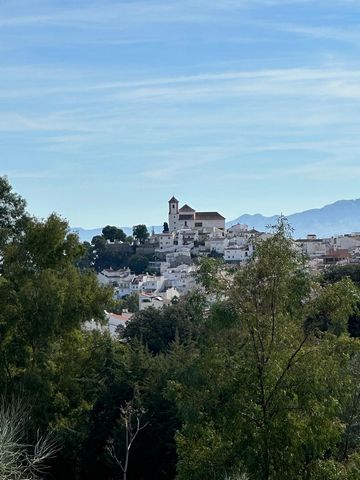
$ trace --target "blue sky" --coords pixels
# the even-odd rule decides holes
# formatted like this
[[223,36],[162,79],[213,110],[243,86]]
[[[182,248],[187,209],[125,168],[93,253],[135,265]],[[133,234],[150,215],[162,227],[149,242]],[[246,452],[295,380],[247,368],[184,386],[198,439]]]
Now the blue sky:
[[15,189],[27,199],[30,212],[43,217],[54,211],[62,214],[74,226],[132,225],[137,223],[160,224],[166,219],[168,199],[173,195],[199,210],[218,210],[230,220],[243,213],[288,214],[343,199],[359,197],[360,165],[360,2],[356,0],[152,0],[140,1],[0,0],[0,150],[1,174],[6,174]]

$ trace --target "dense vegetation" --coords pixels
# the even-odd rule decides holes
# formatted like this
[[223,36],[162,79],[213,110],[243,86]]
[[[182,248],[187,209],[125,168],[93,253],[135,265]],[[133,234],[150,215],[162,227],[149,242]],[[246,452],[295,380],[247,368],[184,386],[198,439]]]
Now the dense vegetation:
[[[53,214],[43,221],[26,214],[24,200],[13,193],[6,179],[0,177],[0,386],[2,397],[0,405],[0,477],[6,479],[44,478],[77,480],[144,479],[215,480],[232,479],[360,479],[360,413],[359,266],[333,269],[320,278],[309,276],[304,259],[294,250],[286,223],[282,221],[275,229],[273,237],[258,244],[256,257],[243,269],[224,273],[217,260],[209,259],[200,266],[199,275],[204,289],[160,311],[152,309],[138,313],[116,339],[101,331],[84,328],[88,319],[104,322],[104,309],[112,309],[112,292],[98,285],[94,271],[85,268],[84,258],[89,254],[88,246],[81,245],[64,220]],[[52,454],[48,456],[45,445],[41,459],[45,470],[36,467],[37,458],[31,445],[42,445],[40,436],[51,435]],[[126,240],[120,231],[108,228],[103,235]],[[146,241],[146,233],[140,229],[136,233],[140,241]],[[127,457],[125,449],[133,441]]]

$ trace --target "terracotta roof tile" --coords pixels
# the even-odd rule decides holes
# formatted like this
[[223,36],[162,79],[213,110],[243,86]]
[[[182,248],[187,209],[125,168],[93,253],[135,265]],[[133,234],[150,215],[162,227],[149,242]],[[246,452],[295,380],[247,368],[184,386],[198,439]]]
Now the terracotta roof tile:
[[225,218],[217,212],[196,212],[195,217],[196,220],[225,220]]

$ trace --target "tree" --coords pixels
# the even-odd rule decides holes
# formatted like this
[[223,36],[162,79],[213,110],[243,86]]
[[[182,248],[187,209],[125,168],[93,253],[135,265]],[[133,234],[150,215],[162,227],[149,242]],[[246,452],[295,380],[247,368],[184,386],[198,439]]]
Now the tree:
[[174,341],[184,342],[191,341],[199,336],[202,330],[203,320],[204,298],[200,295],[196,293],[190,295],[176,304],[167,306],[160,310],[151,307],[137,313],[127,324],[121,336],[128,342],[133,343],[139,341],[146,345],[152,353],[166,352]]
[[360,264],[347,264],[349,265],[333,266],[325,270],[323,274],[323,281],[326,283],[334,283],[339,281],[345,277],[349,277],[352,281],[360,287]]
[[120,407],[120,419],[125,431],[125,450],[122,461],[119,457],[114,441],[114,438],[109,439],[106,449],[111,460],[114,461],[117,466],[120,467],[123,474],[123,480],[127,480],[127,475],[131,450],[133,444],[140,431],[144,429],[149,423],[147,420],[146,423],[143,419],[145,413],[145,409],[141,406],[138,405],[138,399],[134,398],[130,401],[126,401],[123,406]]
[[32,219],[27,222],[21,237],[14,239],[4,247],[3,274],[0,281],[0,346],[2,354],[0,358],[0,369],[3,386],[10,392],[24,392],[31,398],[38,398],[33,403],[33,416],[44,426],[54,415],[52,401],[48,394],[50,388],[46,374],[53,346],[71,332],[81,328],[88,320],[104,321],[104,311],[112,305],[112,289],[102,287],[98,284],[95,274],[89,271],[81,272],[73,265],[83,252],[76,235],[68,234],[68,223],[54,214],[44,221]]
[[135,313],[139,311],[139,299],[138,294],[134,293],[132,293],[126,298],[125,299],[125,305],[128,311],[132,313]]
[[[315,285],[304,267],[303,259],[296,253],[286,222],[281,218],[272,238],[258,243],[256,257],[234,275],[232,285],[222,289],[221,301],[214,306],[208,321],[208,328],[200,346],[200,354],[181,381],[174,381],[171,386],[182,418],[182,428],[177,436],[179,460],[178,467],[179,479],[217,479],[237,468],[261,480],[290,478],[294,479],[311,478],[311,471],[318,462],[338,454],[337,446],[343,435],[340,404],[342,379],[341,365],[342,357],[332,353],[340,341],[341,329],[325,334],[314,328],[304,328],[304,322],[311,312],[317,311],[325,297],[329,298],[327,288]],[[336,295],[329,306],[329,315],[336,320],[336,325],[342,325],[348,314],[348,310],[342,310],[344,300]],[[348,296],[346,304],[354,304],[357,300],[354,289],[347,290],[340,288],[342,295]]]
[[91,264],[98,272],[109,267],[115,270],[128,266],[129,256],[133,253],[132,247],[128,243],[124,242],[120,244],[118,243],[108,243],[104,236],[102,235],[93,237],[92,242],[92,262]]
[[169,231],[169,226],[167,222],[164,222],[163,227],[163,233],[168,233]]
[[144,256],[135,254],[136,255],[131,256],[129,262],[129,266],[130,270],[136,274],[146,273],[145,272],[148,266],[149,262],[148,258]]
[[123,242],[125,241],[127,236],[126,235],[123,230],[118,228],[115,226],[112,226],[108,225],[102,229],[102,234],[105,239],[111,242],[114,242],[115,240]]
[[149,238],[149,233],[145,224],[140,224],[133,227],[133,234],[134,238],[142,244]]
[[23,226],[27,219],[27,215],[25,211],[26,203],[22,197],[12,191],[12,188],[6,177],[0,177],[0,248],[10,239],[15,235],[20,233]]
[[92,238],[91,243],[93,246],[97,254],[98,253],[104,251],[106,247],[106,240],[104,236],[102,235],[97,235]]

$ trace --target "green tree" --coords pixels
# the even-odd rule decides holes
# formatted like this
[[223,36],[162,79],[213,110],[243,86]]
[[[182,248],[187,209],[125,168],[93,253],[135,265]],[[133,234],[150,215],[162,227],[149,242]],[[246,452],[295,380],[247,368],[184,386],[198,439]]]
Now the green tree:
[[345,277],[349,277],[352,281],[360,287],[360,264],[347,264],[349,265],[333,266],[326,269],[323,274],[323,281],[326,283],[334,283],[339,281]]
[[84,251],[75,234],[68,234],[68,224],[54,214],[44,221],[32,219],[27,222],[21,237],[15,239],[4,248],[3,268],[4,272],[0,282],[0,346],[2,354],[0,358],[3,387],[10,391],[23,391],[33,400],[34,417],[44,426],[54,417],[53,404],[49,395],[51,388],[46,374],[48,370],[53,346],[71,332],[82,327],[85,322],[93,319],[100,322],[104,320],[104,310],[112,304],[112,290],[99,286],[95,274],[88,271],[81,272],[73,265]]
[[149,233],[145,224],[140,224],[133,227],[133,234],[134,238],[142,244],[149,238]]
[[161,310],[150,307],[137,313],[127,324],[121,336],[129,343],[140,341],[154,354],[168,351],[172,343],[176,340],[180,342],[189,342],[199,337],[203,324],[203,319],[204,299],[200,294],[194,293],[177,303],[163,308]]
[[105,239],[111,241],[109,242],[114,242],[115,240],[123,242],[125,241],[127,237],[123,230],[118,228],[115,226],[112,226],[108,225],[102,229],[102,234]]
[[104,269],[111,268],[115,270],[128,266],[129,259],[133,252],[133,250],[127,242],[123,242],[122,244],[109,244],[103,235],[93,237],[92,242],[92,260],[91,264],[98,272]]
[[135,293],[134,293],[130,295],[125,299],[125,305],[129,312],[134,313],[138,312],[139,310],[139,299],[137,294]]
[[12,191],[12,188],[6,177],[0,177],[0,249],[15,235],[21,233],[25,221],[26,223],[27,216],[25,211],[26,203],[22,197]]
[[146,273],[145,272],[148,266],[149,262],[148,258],[142,255],[134,254],[136,255],[131,256],[129,260],[129,266],[130,270],[136,274]]

